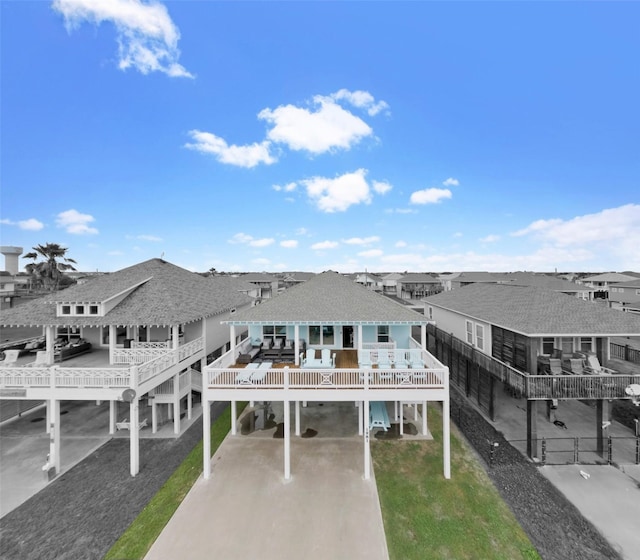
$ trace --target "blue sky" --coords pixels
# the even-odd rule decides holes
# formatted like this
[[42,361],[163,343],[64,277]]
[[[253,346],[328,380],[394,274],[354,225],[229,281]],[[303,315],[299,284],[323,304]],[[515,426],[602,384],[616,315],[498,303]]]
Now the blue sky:
[[1,2],[1,244],[30,247],[51,241],[67,247],[81,270],[111,271],[159,256],[191,270],[252,271],[309,270],[368,271],[573,271],[640,270],[640,33],[640,2],[143,2],[131,0],[56,0],[55,2]]

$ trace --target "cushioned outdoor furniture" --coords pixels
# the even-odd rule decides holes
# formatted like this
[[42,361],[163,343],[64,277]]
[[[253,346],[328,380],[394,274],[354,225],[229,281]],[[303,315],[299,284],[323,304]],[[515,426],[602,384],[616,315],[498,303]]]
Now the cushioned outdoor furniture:
[[88,352],[92,351],[92,345],[88,342],[82,342],[78,343],[74,343],[68,346],[62,347],[55,351],[54,357],[55,361],[60,362],[70,358],[75,357]]
[[46,367],[49,365],[47,361],[47,354],[46,350],[44,351],[37,351],[36,356],[36,360],[25,365],[28,367]]
[[4,359],[0,363],[0,367],[8,367],[15,366],[18,358],[20,354],[20,350],[11,349],[4,351]]

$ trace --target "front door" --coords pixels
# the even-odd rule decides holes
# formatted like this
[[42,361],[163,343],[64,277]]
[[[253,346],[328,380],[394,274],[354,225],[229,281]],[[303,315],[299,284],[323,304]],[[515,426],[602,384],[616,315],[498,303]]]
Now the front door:
[[342,348],[354,348],[354,330],[353,326],[343,326],[342,331]]

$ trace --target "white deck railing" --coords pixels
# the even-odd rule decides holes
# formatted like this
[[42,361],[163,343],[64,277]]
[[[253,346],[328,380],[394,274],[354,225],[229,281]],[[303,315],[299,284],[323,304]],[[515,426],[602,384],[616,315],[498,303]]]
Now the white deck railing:
[[131,341],[131,349],[164,349],[166,350],[171,348],[171,342],[141,342]]
[[159,348],[153,348],[133,348],[129,349],[125,348],[118,348],[113,351],[113,363],[118,364],[141,364],[152,360],[162,355],[167,354],[170,350],[165,347]]
[[392,341],[384,343],[384,342],[362,342],[362,348],[370,350],[383,349],[394,350],[397,346],[396,342],[392,340]]
[[431,369],[358,369],[354,368],[344,369],[306,369],[274,368],[266,370],[257,369],[252,371],[262,379],[241,382],[242,374],[246,372],[245,368],[217,368],[210,366],[205,369],[204,378],[210,388],[227,388],[231,389],[246,388],[295,389],[319,389],[334,388],[338,389],[389,388],[445,388],[447,381],[447,368]]

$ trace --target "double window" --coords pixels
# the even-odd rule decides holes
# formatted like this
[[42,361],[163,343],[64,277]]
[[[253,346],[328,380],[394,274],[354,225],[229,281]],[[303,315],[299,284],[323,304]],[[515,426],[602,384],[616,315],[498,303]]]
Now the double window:
[[334,327],[331,325],[309,325],[309,345],[332,346],[335,344]]
[[273,343],[278,339],[286,339],[287,331],[285,325],[264,325],[263,328],[263,340]]
[[484,338],[485,340],[484,326],[480,324],[475,324],[471,321],[465,321],[466,341],[469,345],[475,345],[479,350],[484,350]]
[[390,341],[389,326],[387,325],[378,325],[377,330],[377,341],[380,343],[387,343]]

